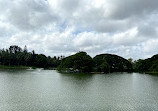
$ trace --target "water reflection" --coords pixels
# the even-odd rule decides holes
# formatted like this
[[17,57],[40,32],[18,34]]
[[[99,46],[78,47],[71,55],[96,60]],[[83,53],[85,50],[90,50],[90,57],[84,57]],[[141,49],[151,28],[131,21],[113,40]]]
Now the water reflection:
[[[84,83],[86,84],[87,83],[93,79],[93,74],[68,74],[60,73],[60,78],[62,83],[62,81],[69,82],[73,82],[71,84]],[[78,83],[76,83],[76,82],[77,82]]]
[[90,95],[90,92],[88,92],[90,89],[92,85],[91,82],[92,84],[93,79],[93,75],[91,74],[73,74],[75,75],[71,74],[60,74],[60,89],[62,89],[62,92],[67,92],[67,95],[73,96],[78,98],[79,99],[80,99],[89,93]]

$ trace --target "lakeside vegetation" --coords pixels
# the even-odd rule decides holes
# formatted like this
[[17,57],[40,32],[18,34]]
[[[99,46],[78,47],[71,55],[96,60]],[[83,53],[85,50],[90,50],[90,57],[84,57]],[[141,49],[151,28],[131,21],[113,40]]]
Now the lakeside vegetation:
[[57,68],[59,66],[60,62],[63,57],[58,57],[54,56],[53,58],[49,56],[48,57],[43,54],[36,54],[34,50],[32,52],[28,52],[26,45],[23,50],[21,47],[14,45],[12,46],[11,46],[7,49],[0,49],[0,68],[26,68],[31,67],[48,68]]
[[154,55],[153,57],[143,60],[141,59],[134,61],[132,61],[132,58],[126,59],[117,55],[109,54],[103,54],[97,55],[93,58],[92,58],[85,52],[79,52],[75,54],[65,58],[61,61],[61,63],[58,68],[58,71],[63,72],[73,72],[73,73],[77,72],[81,72],[86,73],[84,72],[99,73],[104,73],[121,72],[138,72],[152,74],[158,74],[158,55]]
[[31,67],[27,66],[12,66],[0,65],[0,69],[29,69]]
[[136,72],[140,72],[153,73],[158,73],[158,54],[156,55],[155,55],[150,58],[144,59],[145,60],[140,59],[136,61],[133,62],[133,68],[134,68]]
[[108,73],[115,72],[129,72],[133,71],[132,64],[127,60],[122,57],[116,55],[108,54],[102,54],[98,55],[93,58],[94,64],[94,66],[93,66],[95,70],[93,71],[100,72]]
[[92,58],[85,52],[79,52],[75,54],[65,58],[61,61],[61,63],[58,68],[58,71],[65,72],[78,72],[87,73],[91,72],[95,73],[96,72],[103,73],[120,72],[129,72],[133,71],[132,64],[127,60],[119,56],[110,54],[102,54],[98,55],[93,58]]
[[0,68],[3,69],[27,69],[31,67],[34,68],[56,69],[61,72],[68,72],[77,73],[75,72],[84,73],[97,73],[95,72],[102,73],[122,72],[139,72],[153,74],[158,74],[158,54],[150,58],[142,60],[142,59],[137,60],[132,62],[132,58],[126,59],[117,55],[109,54],[103,54],[97,55],[93,58],[90,56],[85,52],[79,52],[73,55],[66,57],[62,56],[58,57],[54,56],[55,57],[46,56],[43,54],[36,54],[34,50],[31,52],[28,51],[26,46],[22,49],[21,47],[14,45],[12,46],[11,46],[7,49],[0,49]]
[[64,58],[61,62],[62,63],[58,66],[57,70],[63,72],[82,72],[87,73],[85,72],[90,72],[92,71],[93,63],[93,59],[85,52],[80,52],[78,53],[77,53],[68,57]]

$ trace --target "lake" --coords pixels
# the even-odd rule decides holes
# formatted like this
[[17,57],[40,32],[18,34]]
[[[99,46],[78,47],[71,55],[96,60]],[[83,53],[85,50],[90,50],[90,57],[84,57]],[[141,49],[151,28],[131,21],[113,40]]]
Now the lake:
[[132,73],[124,73],[102,74],[61,74],[53,70],[35,70],[31,71],[25,70],[4,70],[0,69],[0,111],[158,111],[158,76],[150,75],[146,74]]

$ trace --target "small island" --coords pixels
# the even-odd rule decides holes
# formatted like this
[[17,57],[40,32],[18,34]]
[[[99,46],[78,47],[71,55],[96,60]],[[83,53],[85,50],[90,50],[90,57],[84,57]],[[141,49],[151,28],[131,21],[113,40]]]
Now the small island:
[[59,64],[58,70],[62,72],[75,72],[90,73],[103,73],[120,72],[129,72],[133,71],[132,66],[132,64],[127,60],[119,56],[110,54],[102,54],[98,55],[93,58],[92,58],[85,52],[79,52],[71,56],[67,57],[62,60],[60,66]]

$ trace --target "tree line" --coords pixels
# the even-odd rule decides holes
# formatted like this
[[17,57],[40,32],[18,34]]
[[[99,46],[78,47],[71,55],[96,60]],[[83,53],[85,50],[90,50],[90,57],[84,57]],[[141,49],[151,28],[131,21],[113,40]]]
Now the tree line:
[[97,55],[93,58],[85,52],[82,51],[70,56],[66,57],[62,56],[58,57],[54,56],[54,57],[47,56],[43,54],[36,54],[34,50],[30,52],[27,50],[27,46],[25,46],[22,50],[22,48],[16,45],[12,45],[7,49],[0,49],[0,65],[13,66],[27,66],[31,67],[50,68],[57,68],[58,71],[65,72],[100,72],[104,73],[119,72],[158,72],[158,54],[153,56],[153,57],[146,59],[143,60],[141,59],[134,61],[132,61],[132,58],[128,59],[128,60],[124,58],[117,55],[111,54],[103,54]]
[[39,67],[44,68],[55,67],[59,66],[60,63],[62,58],[63,58],[63,56],[57,57],[56,56],[52,57],[48,56],[48,57],[43,54],[36,54],[34,50],[31,52],[30,53],[27,49],[27,46],[25,46],[22,50],[22,48],[16,45],[13,45],[11,46],[7,49],[0,49],[0,65],[15,66],[28,66]]
[[97,55],[93,58],[92,58],[85,52],[79,52],[75,54],[65,58],[61,61],[61,63],[58,67],[58,71],[65,72],[100,72],[104,73],[121,72],[138,72],[153,73],[157,73],[158,71],[158,54],[153,56],[153,57],[146,59],[143,60],[141,59],[134,61],[132,61],[132,58],[126,59],[117,55],[111,54],[103,54]]
[[155,55],[150,58],[144,59],[145,60],[141,59],[140,59],[136,61],[132,62],[133,68],[134,68],[136,72],[158,72],[158,54]]

